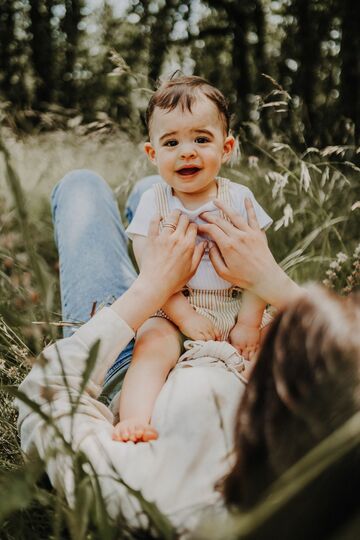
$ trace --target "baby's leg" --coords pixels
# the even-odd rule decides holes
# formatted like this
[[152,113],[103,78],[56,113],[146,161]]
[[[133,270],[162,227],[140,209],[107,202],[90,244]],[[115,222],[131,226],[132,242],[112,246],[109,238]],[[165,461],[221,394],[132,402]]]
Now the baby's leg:
[[180,355],[181,347],[180,334],[176,327],[168,320],[157,316],[146,321],[138,331],[132,360],[125,377],[123,386],[120,396],[120,408],[119,412],[120,422],[115,426],[113,438],[122,441],[147,441],[158,438],[156,430],[150,425],[150,421],[155,401],[170,371],[175,365]]

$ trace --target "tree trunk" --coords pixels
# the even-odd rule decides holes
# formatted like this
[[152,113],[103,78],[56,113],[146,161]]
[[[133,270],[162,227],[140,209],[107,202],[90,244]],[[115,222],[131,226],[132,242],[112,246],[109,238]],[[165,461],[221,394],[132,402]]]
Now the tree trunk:
[[36,85],[35,108],[41,108],[43,102],[49,102],[52,100],[54,88],[54,50],[53,35],[51,25],[51,11],[54,0],[30,0],[30,31],[32,35],[31,43],[32,53],[32,61],[36,78]]
[[353,121],[355,125],[355,144],[360,146],[360,5],[358,0],[343,0],[342,32],[341,49],[340,53],[341,61],[340,104],[342,114]]
[[19,64],[19,54],[21,54],[22,44],[15,35],[15,19],[19,8],[16,7],[14,0],[2,0],[0,7],[0,85],[3,98],[10,101],[13,105],[24,105],[27,99],[27,95],[23,75],[23,71]]
[[233,70],[231,77],[234,83],[234,87],[236,99],[236,108],[234,125],[235,129],[239,128],[241,121],[246,121],[249,117],[249,106],[248,97],[252,89],[249,46],[247,38],[247,34],[250,28],[251,10],[254,4],[249,0],[243,0],[239,2],[236,0],[224,0],[220,1],[216,0],[207,0],[208,5],[216,9],[222,9],[225,11],[230,29],[233,35],[232,50],[232,64]]
[[295,6],[298,23],[298,27],[297,40],[299,48],[299,58],[300,64],[297,82],[299,95],[303,98],[305,109],[305,138],[308,144],[315,145],[320,143],[322,134],[324,131],[324,119],[326,122],[326,117],[323,110],[319,109],[317,96],[323,91],[319,75],[322,65],[322,44],[329,39],[329,32],[331,27],[332,17],[330,14],[334,7],[333,2],[328,2],[326,7],[319,2],[314,2],[311,0],[297,0]]
[[297,88],[298,94],[303,98],[305,109],[305,116],[304,121],[306,128],[306,136],[307,142],[311,145],[315,143],[319,130],[319,124],[318,113],[316,105],[316,97],[318,78],[318,69],[321,58],[321,42],[322,36],[320,14],[316,12],[316,7],[311,0],[298,0],[296,4],[297,17],[298,21],[298,38],[300,46],[299,53],[299,57],[300,63],[297,82]]
[[256,0],[254,3],[255,8],[254,13],[254,23],[258,40],[256,47],[256,53],[255,64],[257,73],[256,74],[256,79],[257,83],[256,86],[260,91],[264,90],[266,86],[266,82],[261,74],[265,73],[270,75],[269,71],[269,67],[267,59],[266,48],[266,26],[264,9],[262,0]]
[[172,29],[171,6],[172,1],[166,0],[164,5],[156,15],[155,23],[150,27],[149,63],[149,77],[151,84],[155,83],[158,79],[160,75],[162,66],[167,50],[169,39],[169,35]]
[[66,107],[73,107],[77,105],[76,84],[74,78],[74,68],[76,60],[79,37],[80,32],[78,27],[82,17],[81,11],[83,2],[80,0],[65,0],[65,15],[62,21],[61,28],[65,35],[66,40],[64,61],[61,72],[61,87],[62,91],[61,96],[61,103]]
[[234,30],[233,51],[232,59],[233,65],[233,78],[237,97],[238,113],[236,116],[236,124],[239,128],[239,123],[248,119],[248,97],[251,88],[250,77],[250,72],[248,58],[248,49],[246,39],[246,35],[244,27],[244,21],[237,19],[235,22]]

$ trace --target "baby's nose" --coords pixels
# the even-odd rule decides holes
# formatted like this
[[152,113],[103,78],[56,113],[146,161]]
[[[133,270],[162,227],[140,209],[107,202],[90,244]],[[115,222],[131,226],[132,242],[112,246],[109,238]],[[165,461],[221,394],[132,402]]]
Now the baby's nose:
[[183,145],[181,149],[181,155],[183,158],[195,156],[196,154],[196,150],[194,146],[195,145],[189,144],[185,145]]

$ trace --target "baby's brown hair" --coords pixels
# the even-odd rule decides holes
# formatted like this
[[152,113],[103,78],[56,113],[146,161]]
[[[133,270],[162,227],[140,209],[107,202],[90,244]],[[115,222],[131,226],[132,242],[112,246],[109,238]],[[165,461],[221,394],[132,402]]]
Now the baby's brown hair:
[[216,107],[222,120],[225,133],[228,134],[230,127],[230,115],[228,106],[228,102],[224,96],[217,88],[213,86],[206,80],[197,76],[181,76],[179,77],[171,78],[160,85],[158,89],[155,91],[150,100],[146,112],[146,124],[150,135],[150,130],[151,120],[155,107],[166,110],[171,111],[175,109],[179,104],[183,111],[188,110],[190,113],[192,105],[201,94],[208,98]]

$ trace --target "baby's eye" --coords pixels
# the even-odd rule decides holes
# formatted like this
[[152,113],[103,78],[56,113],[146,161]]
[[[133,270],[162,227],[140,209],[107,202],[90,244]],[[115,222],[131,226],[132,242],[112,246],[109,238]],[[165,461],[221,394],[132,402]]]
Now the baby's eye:
[[197,137],[195,140],[195,142],[202,144],[209,142],[209,139],[206,137]]
[[177,145],[179,143],[175,140],[164,141],[164,146],[173,147]]

